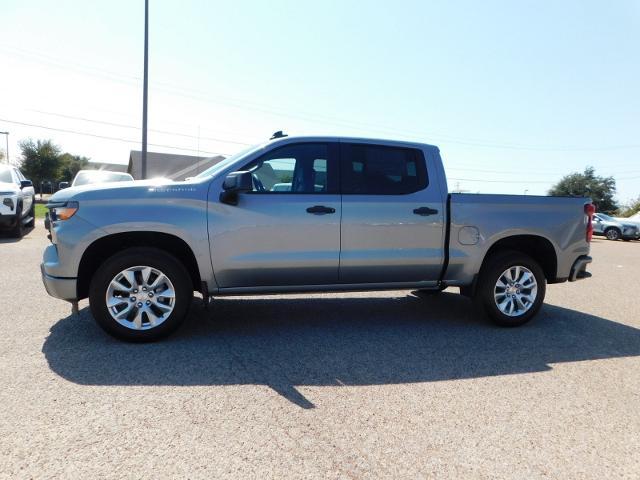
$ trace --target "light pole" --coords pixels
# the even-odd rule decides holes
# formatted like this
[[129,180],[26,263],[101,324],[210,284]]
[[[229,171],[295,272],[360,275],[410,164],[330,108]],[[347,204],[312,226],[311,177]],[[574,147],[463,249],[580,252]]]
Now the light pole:
[[145,0],[144,41],[144,64],[143,87],[143,109],[142,142],[141,165],[141,175],[142,179],[146,179],[147,173],[147,115],[148,93],[148,13],[149,1]]
[[9,142],[8,140],[9,132],[0,132],[0,134],[4,134],[6,137],[6,162],[8,165],[9,161]]

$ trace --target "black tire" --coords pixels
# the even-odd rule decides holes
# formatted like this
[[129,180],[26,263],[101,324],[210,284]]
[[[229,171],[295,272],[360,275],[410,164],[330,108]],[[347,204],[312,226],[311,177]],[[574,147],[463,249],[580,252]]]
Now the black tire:
[[[193,284],[190,276],[184,265],[172,255],[160,249],[135,247],[123,251],[111,257],[103,263],[95,273],[91,281],[89,292],[90,307],[93,315],[98,324],[109,334],[121,340],[132,342],[148,342],[157,340],[167,336],[178,328],[183,322],[188,312],[193,296]],[[134,330],[119,323],[111,316],[105,300],[110,282],[121,272],[133,266],[147,266],[161,271],[171,282],[175,291],[175,303],[170,315],[157,326],[142,330]]]
[[11,235],[15,238],[22,238],[24,234],[21,212],[22,212],[22,202],[18,202],[16,209],[16,222],[14,226],[10,231]]
[[607,228],[604,232],[605,235],[608,240],[616,241],[621,238],[621,232],[619,229],[614,227],[609,227],[611,228]]
[[28,215],[32,218],[31,219],[25,226],[28,228],[35,228],[35,195],[32,200],[32,205]]
[[[527,255],[516,251],[505,251],[491,255],[483,266],[480,273],[476,290],[473,299],[478,308],[490,318],[495,324],[505,327],[513,327],[525,324],[538,312],[544,300],[546,289],[546,281],[543,270],[537,262]],[[498,309],[494,295],[494,290],[498,281],[503,273],[508,269],[517,266],[525,267],[534,275],[537,285],[537,294],[531,306],[520,315],[510,316]]]

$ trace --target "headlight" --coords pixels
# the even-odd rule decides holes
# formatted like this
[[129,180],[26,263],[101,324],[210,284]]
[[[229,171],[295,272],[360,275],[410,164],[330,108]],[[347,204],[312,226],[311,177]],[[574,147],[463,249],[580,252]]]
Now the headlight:
[[14,203],[12,198],[4,198],[3,201],[3,205],[4,205],[8,207],[12,210],[14,209]]
[[64,204],[56,204],[48,206],[50,212],[50,216],[52,221],[64,221],[69,219],[76,213],[79,208],[78,202],[68,202]]

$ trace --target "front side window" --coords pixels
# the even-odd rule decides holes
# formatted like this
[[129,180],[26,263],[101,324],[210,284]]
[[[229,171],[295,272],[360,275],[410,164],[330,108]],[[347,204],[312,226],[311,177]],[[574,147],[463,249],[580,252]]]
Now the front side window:
[[253,191],[257,193],[296,193],[300,194],[321,193],[337,193],[336,170],[334,166],[335,161],[330,160],[331,152],[335,147],[329,144],[321,143],[306,143],[289,145],[270,152],[246,166],[242,169],[252,172],[253,181]]
[[424,157],[421,151],[416,149],[367,144],[354,144],[347,143],[342,145],[341,156],[341,178],[343,194],[386,195],[397,195],[414,193],[425,188],[428,182]]

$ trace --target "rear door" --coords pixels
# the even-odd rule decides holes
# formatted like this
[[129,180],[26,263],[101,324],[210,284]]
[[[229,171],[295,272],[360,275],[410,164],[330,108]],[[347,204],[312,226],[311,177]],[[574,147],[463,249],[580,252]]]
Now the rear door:
[[342,142],[341,147],[340,169],[341,177],[342,207],[340,268],[340,283],[426,282],[436,284],[443,264],[444,216],[442,198],[437,181],[429,179],[428,163],[421,149],[366,143],[350,143]]

